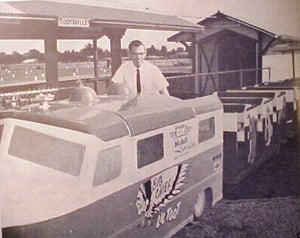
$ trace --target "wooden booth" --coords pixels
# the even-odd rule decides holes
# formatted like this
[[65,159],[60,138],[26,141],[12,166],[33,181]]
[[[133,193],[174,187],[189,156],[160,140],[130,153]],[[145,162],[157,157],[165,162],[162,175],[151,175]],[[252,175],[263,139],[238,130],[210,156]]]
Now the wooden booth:
[[190,33],[181,32],[170,37],[168,40],[174,42],[180,42],[190,49],[192,55],[198,55],[197,59],[194,63],[194,72],[199,74],[198,80],[199,80],[197,92],[202,95],[206,95],[216,91],[222,91],[243,86],[256,84],[262,82],[262,57],[267,51],[270,45],[273,43],[277,36],[273,33],[218,11],[218,12],[198,22],[198,24],[203,25],[206,30],[194,36]]

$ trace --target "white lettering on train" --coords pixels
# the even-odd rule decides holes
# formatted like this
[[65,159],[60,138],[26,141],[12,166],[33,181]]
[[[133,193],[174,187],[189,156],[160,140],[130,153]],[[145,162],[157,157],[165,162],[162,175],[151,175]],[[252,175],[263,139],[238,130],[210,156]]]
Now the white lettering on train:
[[159,227],[167,222],[170,222],[176,219],[177,215],[178,215],[181,204],[181,202],[178,202],[175,208],[170,207],[165,211],[160,213],[157,218],[156,226],[157,230]]
[[181,125],[176,125],[173,131],[171,131],[170,136],[171,137],[173,141],[173,145],[174,151],[176,154],[175,159],[184,155],[188,153],[189,149],[189,148],[193,147],[193,143],[189,140],[191,130],[191,126],[187,125],[188,124],[185,124]]
[[187,136],[183,136],[185,137],[179,138],[176,140],[175,141],[175,148],[182,145],[187,144]]
[[152,182],[153,182],[152,187],[152,191],[154,194],[154,198],[157,199],[163,196],[171,191],[173,182],[173,179],[167,179],[163,180],[163,178],[161,174],[160,176],[156,177],[155,178]]

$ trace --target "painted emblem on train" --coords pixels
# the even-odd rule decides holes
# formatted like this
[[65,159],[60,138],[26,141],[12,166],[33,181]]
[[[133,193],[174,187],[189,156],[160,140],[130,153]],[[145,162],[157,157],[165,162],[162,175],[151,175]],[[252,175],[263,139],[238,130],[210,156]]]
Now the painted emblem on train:
[[165,223],[176,219],[180,208],[181,202],[178,202],[174,207],[170,207],[165,211],[161,211],[161,208],[166,206],[169,203],[182,191],[182,187],[185,183],[186,175],[189,164],[182,164],[170,168],[162,172],[141,184],[139,190],[137,194],[136,205],[138,215],[143,215],[144,219],[141,225],[145,225],[146,220],[150,226],[152,224],[152,220],[156,218],[156,228]]
[[266,146],[270,146],[271,144],[273,133],[273,127],[272,122],[270,114],[267,118],[266,116],[265,125],[265,130],[264,134],[265,144]]
[[250,117],[250,115],[248,119],[249,121],[249,146],[248,163],[250,164],[254,164],[257,156],[257,121],[254,117]]
[[173,141],[173,150],[175,153],[176,154],[175,159],[176,159],[188,153],[189,149],[194,146],[194,143],[190,142],[189,137],[189,135],[191,131],[191,126],[190,126],[186,124],[182,124],[184,125],[179,125],[175,127],[173,131],[170,132],[170,135]]

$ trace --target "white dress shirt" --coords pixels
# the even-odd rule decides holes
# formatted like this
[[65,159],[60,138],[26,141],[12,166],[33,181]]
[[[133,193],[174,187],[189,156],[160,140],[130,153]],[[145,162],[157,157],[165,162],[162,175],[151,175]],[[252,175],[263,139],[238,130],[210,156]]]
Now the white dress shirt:
[[[170,85],[162,74],[159,68],[150,62],[144,61],[139,69],[140,73],[141,89],[141,93],[152,94],[159,94],[159,91],[163,91]],[[131,60],[122,64],[116,72],[112,78],[112,82],[117,83],[124,83],[129,89],[131,94],[136,95],[137,93],[137,88],[136,79],[137,69]]]

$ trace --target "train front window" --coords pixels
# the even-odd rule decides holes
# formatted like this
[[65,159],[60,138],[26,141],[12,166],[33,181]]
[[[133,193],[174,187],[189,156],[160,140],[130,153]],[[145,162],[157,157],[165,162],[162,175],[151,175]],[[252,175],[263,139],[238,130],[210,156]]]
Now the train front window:
[[98,186],[102,184],[110,181],[117,177],[121,174],[121,149],[120,145],[115,147],[111,148],[104,151],[101,151],[98,156],[96,167],[94,175],[93,186]]
[[143,139],[138,141],[137,146],[137,162],[138,168],[141,168],[147,165],[155,162],[163,158],[164,154],[163,141],[163,134],[159,134],[154,136]]
[[8,152],[9,154],[22,159],[47,167],[72,175],[77,176],[79,175],[83,161],[85,150],[85,146],[74,142],[67,141],[63,139],[52,136],[26,128],[16,126],[13,132],[11,141]]
[[198,143],[200,143],[212,138],[215,134],[215,119],[216,118],[212,117],[201,121],[199,121],[198,128]]

